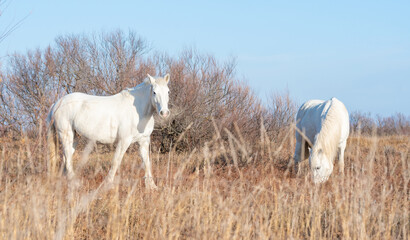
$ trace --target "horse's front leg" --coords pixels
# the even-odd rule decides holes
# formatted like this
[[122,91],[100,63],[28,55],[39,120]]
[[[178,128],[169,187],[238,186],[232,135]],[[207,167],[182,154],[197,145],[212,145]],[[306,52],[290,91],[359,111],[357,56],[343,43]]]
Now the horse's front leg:
[[145,138],[140,141],[139,142],[139,148],[141,157],[143,161],[143,165],[145,169],[145,174],[144,179],[145,177],[145,185],[147,189],[157,189],[157,186],[156,186],[152,176],[151,169],[151,163],[149,157],[149,148],[150,138],[148,137],[149,138]]
[[112,183],[114,179],[116,172],[120,165],[123,157],[126,151],[130,145],[132,141],[131,137],[130,139],[119,140],[117,144],[117,145],[114,156],[111,169],[110,170],[107,177],[107,181],[110,183]]
[[346,140],[341,143],[340,142],[339,149],[339,158],[338,160],[339,172],[343,174],[344,172],[344,154],[346,146],[346,144],[347,140]]

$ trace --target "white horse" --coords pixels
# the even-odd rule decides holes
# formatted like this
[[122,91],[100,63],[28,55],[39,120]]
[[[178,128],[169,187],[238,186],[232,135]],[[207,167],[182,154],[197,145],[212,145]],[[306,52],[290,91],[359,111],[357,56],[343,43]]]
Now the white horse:
[[333,161],[339,149],[339,169],[343,174],[344,166],[344,151],[346,146],[346,142],[349,134],[349,116],[346,108],[342,102],[335,98],[333,98],[327,101],[319,100],[311,100],[304,103],[299,109],[296,118],[296,140],[297,140],[295,149],[294,158],[296,170],[299,162],[306,159],[309,155],[309,164],[313,174],[313,182],[318,183],[325,182],[329,177],[333,170]]
[[110,96],[94,96],[81,93],[72,93],[65,96],[58,100],[51,108],[47,120],[49,124],[48,133],[48,140],[50,155],[54,165],[56,161],[57,143],[57,135],[61,140],[63,151],[63,158],[69,179],[74,177],[74,173],[72,165],[72,156],[75,150],[74,136],[76,132],[93,143],[98,142],[109,144],[117,143],[112,165],[107,177],[107,182],[112,182],[124,155],[131,143],[138,142],[140,152],[145,170],[145,184],[147,188],[157,188],[152,178],[151,167],[149,156],[149,152],[150,136],[154,127],[154,118],[153,116],[156,110],[162,118],[166,118],[171,114],[168,108],[169,94],[169,89],[167,85],[170,79],[169,73],[164,78],[154,78],[149,75],[142,83],[133,88],[126,89],[117,94]]

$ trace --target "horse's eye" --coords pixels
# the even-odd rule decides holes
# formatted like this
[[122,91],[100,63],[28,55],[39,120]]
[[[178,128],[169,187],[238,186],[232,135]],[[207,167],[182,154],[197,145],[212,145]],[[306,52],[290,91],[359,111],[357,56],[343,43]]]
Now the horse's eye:
[[156,95],[156,92],[153,92],[154,95]]

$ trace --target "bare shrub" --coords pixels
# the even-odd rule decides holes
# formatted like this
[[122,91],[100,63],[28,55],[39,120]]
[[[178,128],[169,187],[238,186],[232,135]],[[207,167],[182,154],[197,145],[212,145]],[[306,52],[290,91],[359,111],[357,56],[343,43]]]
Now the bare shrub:
[[364,113],[357,111],[350,113],[350,131],[353,133],[363,134],[367,135],[371,135],[374,129],[376,128],[376,124],[372,117],[370,113]]
[[66,94],[77,91],[100,95],[111,95],[117,93],[123,89],[135,85],[138,80],[145,77],[147,69],[142,60],[142,56],[146,53],[148,48],[147,43],[131,31],[127,35],[123,32],[118,30],[111,33],[103,33],[99,35],[94,34],[90,36],[82,35],[64,36],[56,38],[56,59],[58,59],[58,73],[61,77]]
[[[154,133],[154,137],[160,140],[160,147],[162,151],[168,151],[173,143],[175,144],[180,134],[189,126],[191,127],[186,133],[184,138],[178,142],[177,149],[182,150],[189,150],[211,139],[216,130],[226,129],[233,130],[235,123],[250,137],[256,137],[258,134],[259,122],[262,107],[259,100],[247,85],[235,78],[235,59],[220,64],[213,56],[209,55],[201,54],[194,50],[189,49],[182,52],[178,58],[171,58],[163,54],[154,56],[151,60],[158,67],[157,71],[161,74],[168,72],[171,74],[170,99],[171,111],[172,115],[171,120],[164,124],[156,126],[162,130]],[[214,120],[218,129],[215,129]],[[223,133],[223,137],[228,137]]]
[[48,65],[53,61],[51,49],[47,48],[43,55],[40,50],[33,51],[29,51],[26,56],[15,54],[9,59],[11,68],[4,78],[1,87],[1,102],[0,119],[6,126],[15,130],[31,130],[44,119],[47,113],[47,106],[50,106],[51,101],[50,94],[54,89],[53,72],[49,71]]
[[400,113],[397,113],[394,115],[386,117],[378,116],[376,118],[378,135],[410,135],[410,116],[406,116]]
[[294,123],[295,118],[298,107],[296,103],[290,97],[288,90],[282,93],[272,93],[268,99],[267,106],[267,111],[265,119],[265,126],[266,130],[272,138],[284,135],[282,133],[289,131],[289,127]]
[[363,134],[369,136],[375,133],[380,136],[397,135],[410,135],[410,116],[406,116],[400,113],[393,115],[385,117],[378,115],[377,114],[376,118],[372,117],[370,113],[364,113],[357,111],[350,114],[350,118],[351,132],[357,134]]

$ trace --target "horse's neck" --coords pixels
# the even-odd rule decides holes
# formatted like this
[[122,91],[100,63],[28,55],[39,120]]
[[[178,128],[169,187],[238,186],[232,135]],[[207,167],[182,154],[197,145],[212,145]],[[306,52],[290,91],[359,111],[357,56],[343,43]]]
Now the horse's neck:
[[143,82],[135,87],[131,89],[129,89],[129,93],[134,97],[134,105],[136,108],[140,116],[146,118],[151,118],[153,115],[155,110],[151,102],[151,86]]
[[323,149],[325,153],[329,159],[333,159],[336,154],[340,137],[341,132],[340,131],[340,124],[335,114],[334,109],[330,109],[329,106],[326,110],[326,115],[322,122],[320,130],[315,139],[315,144],[314,148],[319,149]]

